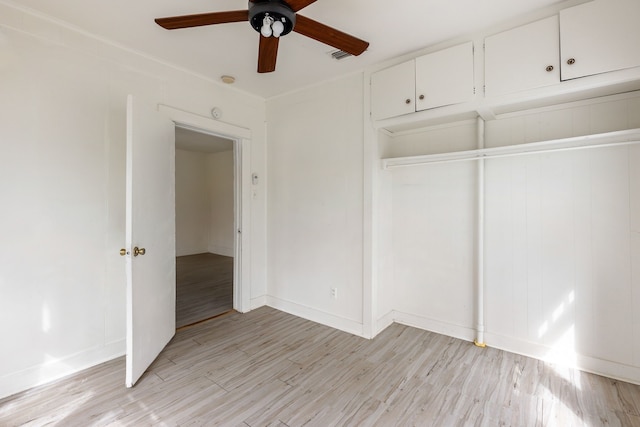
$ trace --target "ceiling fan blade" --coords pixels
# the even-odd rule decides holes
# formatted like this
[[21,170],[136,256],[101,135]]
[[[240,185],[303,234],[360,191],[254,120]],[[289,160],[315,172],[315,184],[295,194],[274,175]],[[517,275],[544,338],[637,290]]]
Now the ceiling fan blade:
[[166,29],[176,29],[210,25],[216,24],[238,22],[247,21],[249,16],[248,14],[248,10],[237,10],[235,11],[217,12],[198,14],[162,18],[155,19],[156,23]]
[[273,37],[265,37],[260,34],[259,54],[258,59],[258,73],[267,73],[275,71],[276,66],[279,38]]
[[[284,0],[291,9],[295,12],[296,12],[313,3],[317,1],[318,0]],[[261,1],[259,0],[248,0],[252,3],[255,3]]]
[[313,20],[300,15],[296,15],[296,23],[293,31],[297,32],[313,39],[334,47],[355,56],[362,54],[370,44],[365,41]]
[[296,12],[317,1],[318,0],[285,0],[286,2],[291,8],[294,12]]

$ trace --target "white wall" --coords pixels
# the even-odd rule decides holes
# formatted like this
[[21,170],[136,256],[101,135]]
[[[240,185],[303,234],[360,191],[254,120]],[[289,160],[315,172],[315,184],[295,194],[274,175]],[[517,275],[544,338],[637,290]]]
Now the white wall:
[[[357,74],[268,101],[268,141],[269,195],[268,208],[269,304],[277,308],[351,332],[362,334],[363,283],[362,279],[363,203],[363,77]],[[331,287],[338,289],[338,299],[331,299]]]
[[176,150],[176,247],[177,256],[189,255],[208,252],[233,257],[235,240],[234,213],[234,157],[233,150],[214,153]]
[[[638,290],[640,279],[640,145],[486,160],[485,293],[485,341],[487,345],[576,366],[606,375],[640,383],[640,299]],[[393,320],[472,340],[476,314],[475,276],[476,166],[469,162],[399,168],[382,174],[391,184],[383,188],[382,200],[391,200],[393,207],[383,220],[391,223],[393,261],[391,279],[382,280],[380,294],[396,292]],[[510,115],[486,123],[486,146],[510,145],[640,127],[640,92]],[[443,144],[454,150],[474,148],[473,128],[463,124],[381,139],[381,151],[389,156],[442,152]]]
[[175,180],[176,186],[176,256],[182,256],[203,253],[208,251],[211,226],[210,221],[211,215],[210,184],[208,174],[206,153],[196,152],[176,149],[176,173]]
[[[474,294],[475,279],[476,189],[477,164],[471,162],[403,168],[385,173],[386,193],[382,192],[392,208],[386,208],[391,237],[391,255],[393,266],[393,279],[381,287],[380,294],[395,294],[392,318],[396,321],[466,339],[472,339],[475,319]],[[386,157],[397,157],[473,149],[477,147],[475,121],[466,121],[398,135],[381,141],[381,154]]]
[[[0,5],[0,159],[0,237],[0,321],[3,326],[3,349],[0,353],[0,396],[4,396],[123,354],[125,330],[125,290],[124,259],[117,254],[124,242],[125,107],[127,94],[131,93],[151,107],[161,103],[206,117],[214,105],[224,109],[226,121],[252,130],[251,152],[253,172],[265,174],[264,101],[229,89],[218,84],[150,60],[5,5]],[[251,203],[251,298],[259,304],[266,292],[265,224],[266,206],[261,187]]]
[[234,216],[234,155],[233,150],[208,154],[206,159],[208,188],[209,212],[209,228],[208,251],[212,253],[228,256],[234,256],[234,241],[235,237]]

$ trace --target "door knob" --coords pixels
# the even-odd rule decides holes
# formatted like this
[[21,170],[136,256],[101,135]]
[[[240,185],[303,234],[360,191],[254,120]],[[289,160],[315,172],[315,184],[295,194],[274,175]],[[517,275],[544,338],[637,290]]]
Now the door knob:
[[125,256],[127,253],[126,249],[122,248],[119,252],[120,256]]
[[135,248],[134,246],[133,252],[134,256],[143,255],[145,255],[146,251],[146,249],[144,248],[139,248],[136,246]]

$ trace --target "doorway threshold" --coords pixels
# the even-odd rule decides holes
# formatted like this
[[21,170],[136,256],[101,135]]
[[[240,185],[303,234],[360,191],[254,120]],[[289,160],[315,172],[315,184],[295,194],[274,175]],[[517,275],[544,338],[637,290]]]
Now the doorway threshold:
[[221,318],[236,312],[236,310],[232,309],[215,315],[211,317],[201,320],[176,328],[176,332],[180,332],[180,331],[188,329],[192,327],[212,320]]

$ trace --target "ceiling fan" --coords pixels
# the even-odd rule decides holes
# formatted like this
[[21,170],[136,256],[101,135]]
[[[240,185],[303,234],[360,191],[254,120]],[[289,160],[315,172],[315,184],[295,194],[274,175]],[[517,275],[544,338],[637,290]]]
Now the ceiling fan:
[[297,14],[298,11],[318,0],[249,0],[248,10],[240,10],[197,14],[154,19],[156,23],[168,30],[226,23],[249,21],[252,27],[260,33],[260,37],[258,61],[258,73],[274,72],[276,66],[279,38],[293,31],[338,49],[355,56],[359,55],[367,49],[369,43],[321,23]]

